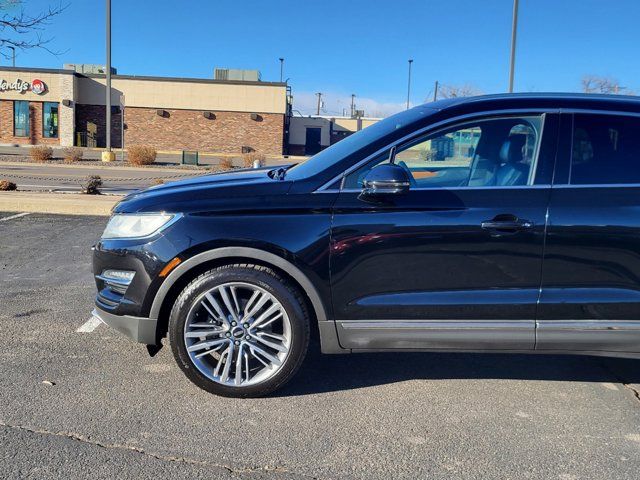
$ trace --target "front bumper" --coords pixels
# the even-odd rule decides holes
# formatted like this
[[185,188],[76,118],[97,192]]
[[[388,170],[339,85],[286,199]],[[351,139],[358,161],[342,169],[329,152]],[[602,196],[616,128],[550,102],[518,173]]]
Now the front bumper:
[[137,342],[149,345],[157,345],[158,341],[157,328],[158,320],[149,318],[129,316],[130,315],[116,315],[105,311],[99,308],[95,308],[92,313],[106,324]]

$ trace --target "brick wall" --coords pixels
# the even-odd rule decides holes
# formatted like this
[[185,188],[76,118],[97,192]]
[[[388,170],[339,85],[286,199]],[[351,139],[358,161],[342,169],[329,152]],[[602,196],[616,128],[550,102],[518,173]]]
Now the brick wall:
[[43,106],[42,102],[29,102],[30,120],[30,135],[27,137],[14,137],[14,121],[13,100],[0,100],[0,143],[20,144],[27,145],[46,144],[57,145],[60,143],[59,138],[44,138],[42,124],[43,119],[42,116]]
[[[97,142],[97,147],[106,147],[106,110],[105,106],[89,105],[76,104],[75,119],[75,123],[76,133],[82,133],[87,132],[87,122],[95,123],[97,128],[96,138]],[[111,145],[115,148],[121,148],[121,116],[119,108],[112,110],[112,116]],[[73,144],[77,144],[77,134]]]
[[[205,118],[201,110],[183,110],[163,109],[165,116],[160,116],[155,108],[126,107],[124,112],[125,122],[125,148],[129,145],[150,145],[160,150],[192,150],[227,153],[241,153],[243,145],[266,154],[281,155],[283,148],[284,114],[260,114],[257,121],[252,119],[250,113],[216,111],[214,119]],[[86,121],[97,123],[99,146],[104,146],[105,131],[104,106],[76,105],[76,131],[86,131]],[[112,146],[120,147],[120,114],[112,114],[114,126],[112,132]]]

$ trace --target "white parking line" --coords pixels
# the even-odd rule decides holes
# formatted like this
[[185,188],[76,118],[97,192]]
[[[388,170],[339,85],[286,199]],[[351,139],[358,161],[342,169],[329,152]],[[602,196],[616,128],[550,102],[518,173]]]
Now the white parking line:
[[90,317],[85,323],[76,330],[76,332],[83,333],[89,333],[93,332],[96,328],[102,324],[102,320],[95,316]]
[[24,212],[26,213],[21,213],[13,215],[8,217],[0,218],[0,222],[2,222],[23,217],[30,214],[30,212]]

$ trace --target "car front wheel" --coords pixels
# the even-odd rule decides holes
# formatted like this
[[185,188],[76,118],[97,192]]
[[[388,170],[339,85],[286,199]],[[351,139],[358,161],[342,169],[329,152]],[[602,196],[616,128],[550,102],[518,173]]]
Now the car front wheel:
[[177,363],[189,379],[203,389],[219,395],[233,397],[252,397],[266,395],[281,387],[293,377],[305,357],[309,341],[309,320],[305,303],[299,291],[274,271],[260,265],[236,264],[215,268],[197,277],[180,293],[170,314],[169,331],[172,350]]

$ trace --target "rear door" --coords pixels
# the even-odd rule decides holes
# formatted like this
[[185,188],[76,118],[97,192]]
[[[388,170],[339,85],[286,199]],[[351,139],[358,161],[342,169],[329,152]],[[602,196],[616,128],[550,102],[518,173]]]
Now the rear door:
[[373,203],[360,196],[362,178],[374,166],[385,161],[386,152],[347,175],[336,203],[332,229],[331,253],[332,295],[339,338],[343,347],[357,349],[454,348],[503,349],[533,349],[535,341],[535,312],[539,294],[546,211],[557,138],[557,115],[530,114],[466,121],[411,140],[397,147],[396,163],[408,169],[413,180],[409,193]]
[[560,154],[549,206],[549,218],[544,260],[540,303],[538,309],[537,350],[613,351],[640,352],[640,116],[625,114],[576,113],[563,115]]

